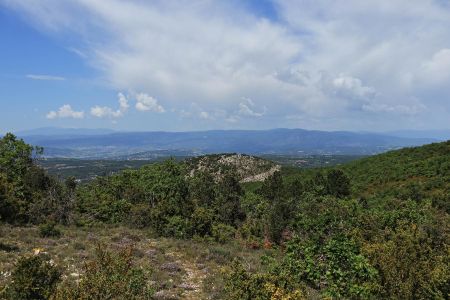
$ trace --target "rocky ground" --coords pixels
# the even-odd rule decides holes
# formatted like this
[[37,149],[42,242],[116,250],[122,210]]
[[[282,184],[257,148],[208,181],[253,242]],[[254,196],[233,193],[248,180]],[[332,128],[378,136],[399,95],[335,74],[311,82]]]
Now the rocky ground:
[[281,166],[267,160],[254,156],[242,154],[216,154],[212,155],[208,155],[192,158],[186,161],[186,162],[190,169],[190,175],[192,176],[197,172],[210,172],[215,178],[220,178],[225,171],[229,169],[233,169],[236,171],[238,179],[242,182],[252,182],[263,181],[275,172],[280,170]]
[[7,225],[0,225],[0,289],[8,283],[15,263],[19,257],[39,252],[47,253],[55,263],[64,270],[64,278],[70,280],[77,280],[81,274],[83,264],[93,258],[95,246],[99,245],[113,251],[132,246],[135,265],[151,271],[151,279],[149,283],[155,290],[154,299],[223,299],[223,274],[221,270],[232,261],[234,257],[242,257],[256,266],[259,262],[260,251],[248,249],[237,243],[223,245],[201,240],[195,241],[186,241],[154,237],[151,232],[120,227],[110,228],[90,228],[62,227],[62,236],[58,238],[40,238],[38,227],[14,227]]

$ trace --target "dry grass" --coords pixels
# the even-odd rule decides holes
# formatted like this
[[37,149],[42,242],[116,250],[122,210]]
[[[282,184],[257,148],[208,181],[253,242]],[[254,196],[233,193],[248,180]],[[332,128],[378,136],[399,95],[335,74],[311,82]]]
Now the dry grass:
[[82,272],[84,263],[93,258],[96,246],[100,244],[110,250],[117,250],[132,245],[134,249],[134,260],[137,266],[141,267],[151,272],[151,283],[157,292],[157,296],[162,299],[223,299],[222,290],[223,282],[221,269],[237,257],[252,266],[258,266],[260,256],[264,250],[250,250],[237,243],[223,245],[202,241],[189,241],[161,238],[156,238],[150,231],[129,229],[124,227],[98,227],[94,228],[60,227],[62,234],[60,238],[44,238],[40,237],[38,228],[33,226],[25,227],[17,227],[1,224],[0,229],[0,287],[7,285],[10,278],[10,274],[18,258],[24,255],[31,255],[37,251],[49,253],[55,264],[63,268],[65,280],[76,280]]

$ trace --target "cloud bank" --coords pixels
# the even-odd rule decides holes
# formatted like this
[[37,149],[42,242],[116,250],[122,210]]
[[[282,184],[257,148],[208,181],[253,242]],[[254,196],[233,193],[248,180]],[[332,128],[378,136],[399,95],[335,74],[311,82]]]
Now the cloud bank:
[[[202,110],[191,114],[199,120],[209,120],[218,124],[227,120],[240,126],[291,127],[310,127],[330,129],[373,129],[408,127],[447,127],[450,112],[450,7],[445,1],[431,0],[366,1],[352,0],[321,1],[313,0],[273,0],[275,16],[258,15],[238,1],[166,1],[70,0],[66,1],[48,0],[2,0],[4,5],[26,16],[37,29],[57,35],[68,34],[77,37],[79,45],[66,45],[71,49],[83,49],[83,58],[103,74],[113,89],[132,93],[137,90],[135,108],[139,111],[164,112],[169,109],[184,115],[191,110],[193,102]],[[113,118],[123,116],[124,111],[98,106],[91,108],[92,116]]]

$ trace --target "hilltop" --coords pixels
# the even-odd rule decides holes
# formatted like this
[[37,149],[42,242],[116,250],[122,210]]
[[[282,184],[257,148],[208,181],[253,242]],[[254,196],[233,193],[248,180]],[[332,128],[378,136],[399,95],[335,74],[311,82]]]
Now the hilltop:
[[232,153],[234,154],[221,154],[207,155],[191,158],[186,160],[190,176],[194,176],[198,172],[207,172],[213,175],[216,179],[220,179],[223,174],[228,170],[233,169],[237,177],[240,182],[252,182],[263,181],[281,169],[281,166],[274,163],[268,160],[249,155]]

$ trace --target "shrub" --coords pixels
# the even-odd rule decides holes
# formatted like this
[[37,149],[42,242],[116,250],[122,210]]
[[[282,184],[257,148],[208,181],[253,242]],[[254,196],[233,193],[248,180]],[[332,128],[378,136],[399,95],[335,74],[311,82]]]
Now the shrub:
[[325,245],[321,245],[310,241],[306,242],[297,237],[287,243],[286,255],[283,258],[279,271],[286,274],[292,274],[293,279],[297,282],[303,281],[309,284],[312,288],[322,290],[324,296],[338,299],[343,298],[360,298],[367,299],[372,297],[377,288],[377,270],[369,263],[368,259],[359,253],[359,249],[355,243],[344,236],[336,236],[327,241]]
[[29,257],[22,257],[17,263],[12,273],[11,280],[12,278],[11,284],[7,287],[6,294],[6,299],[47,299],[52,295],[56,288],[57,283],[60,281],[61,273],[59,269],[55,266],[52,263],[48,256],[42,254]]
[[257,239],[262,239],[264,236],[264,227],[266,227],[260,219],[247,218],[246,220],[238,229],[239,236],[244,240]]
[[193,212],[191,216],[191,219],[193,234],[196,235],[203,237],[211,234],[213,218],[214,218],[214,213],[212,210],[205,208],[201,207],[197,207]]
[[346,176],[342,170],[332,170],[328,172],[327,177],[327,181],[326,185],[328,194],[332,195],[338,198],[342,198],[350,195],[350,179]]
[[[432,244],[426,232],[415,224],[405,224],[399,226],[389,239],[391,240],[380,241],[376,243],[369,244],[364,247],[366,254],[378,268],[383,286],[381,293],[381,298],[430,299],[444,299],[448,296],[449,290],[450,274],[449,263],[450,255],[444,252],[439,254],[437,247]],[[446,251],[445,246],[443,251]]]
[[295,285],[291,285],[288,278],[283,278],[282,276],[265,273],[253,273],[246,271],[240,263],[235,260],[232,265],[230,270],[224,275],[226,276],[225,289],[226,299],[235,300],[251,300],[255,299],[262,300],[284,300],[305,299],[302,287]]
[[182,239],[189,238],[191,235],[191,227],[192,227],[188,219],[184,218],[180,216],[173,216],[168,218],[167,223],[165,226],[164,231],[164,235],[168,237],[173,237]]
[[133,265],[132,256],[133,249],[130,247],[123,250],[118,253],[112,253],[103,249],[102,245],[97,246],[95,260],[86,263],[84,267],[84,273],[80,278],[79,283],[75,284],[67,282],[60,287],[55,296],[55,300],[72,299],[151,299],[153,291],[148,284],[148,272]]
[[125,221],[129,214],[130,209],[131,205],[127,200],[123,199],[118,200],[112,199],[106,195],[102,201],[99,205],[97,212],[96,210],[97,218],[104,222],[116,224]]
[[128,225],[134,228],[138,228],[140,229],[145,228],[151,225],[151,213],[150,206],[147,204],[136,204],[131,207],[128,220]]
[[39,226],[39,232],[41,237],[60,237],[61,235],[61,231],[56,227],[56,223],[54,222],[48,222]]
[[0,172],[0,221],[5,222],[15,223],[17,221],[17,217],[20,213],[22,204],[13,194],[14,186],[10,183],[7,182],[7,175]]
[[220,243],[224,243],[233,239],[235,235],[235,228],[231,226],[224,224],[221,223],[213,225],[212,230],[212,236],[214,240]]

